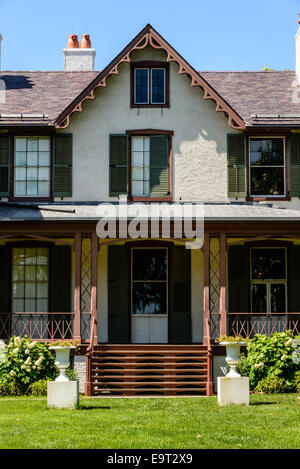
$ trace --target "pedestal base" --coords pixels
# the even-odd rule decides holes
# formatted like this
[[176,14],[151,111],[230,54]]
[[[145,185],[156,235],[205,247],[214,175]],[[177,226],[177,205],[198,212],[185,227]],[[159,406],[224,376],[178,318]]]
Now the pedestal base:
[[47,401],[48,407],[61,408],[74,408],[78,405],[79,401],[79,382],[75,381],[61,382],[51,381],[47,383]]
[[235,378],[227,377],[217,377],[217,384],[218,392],[217,390],[218,398],[218,402],[220,406],[224,406],[230,404],[240,404],[249,405],[249,377],[233,377]]

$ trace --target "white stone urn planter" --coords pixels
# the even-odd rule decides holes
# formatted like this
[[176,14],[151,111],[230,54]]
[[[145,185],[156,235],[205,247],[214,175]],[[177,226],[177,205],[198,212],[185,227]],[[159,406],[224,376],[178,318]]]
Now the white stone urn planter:
[[70,363],[70,353],[71,349],[75,349],[77,347],[73,346],[52,346],[48,349],[55,351],[56,355],[56,360],[55,365],[59,368],[60,374],[56,379],[55,381],[58,382],[68,382],[69,380],[67,376],[66,375],[66,369],[69,367]]
[[240,361],[240,347],[246,345],[246,342],[239,341],[233,342],[227,342],[226,341],[218,343],[223,346],[226,346],[226,361],[230,367],[230,371],[227,373],[226,377],[236,378],[240,378],[241,376],[236,370],[237,365]]

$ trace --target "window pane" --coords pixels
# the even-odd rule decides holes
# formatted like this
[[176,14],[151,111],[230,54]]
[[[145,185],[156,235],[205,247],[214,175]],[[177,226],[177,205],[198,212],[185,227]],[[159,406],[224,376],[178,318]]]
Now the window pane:
[[251,195],[256,196],[254,195],[275,196],[280,196],[285,194],[284,189],[284,168],[251,167]]
[[272,139],[250,139],[250,160],[251,166],[277,166],[284,165],[284,139],[278,138]]
[[37,265],[47,265],[48,263],[48,249],[46,248],[37,248]]
[[50,171],[49,167],[40,167],[38,171],[38,178],[39,180],[48,181],[50,178]]
[[23,181],[27,180],[26,179],[26,168],[16,168],[15,171],[15,177],[16,181],[22,180]]
[[36,152],[28,152],[27,155],[27,165],[30,166],[37,166],[38,162],[38,153]]
[[28,168],[27,171],[27,180],[32,181],[36,181],[37,179],[37,168],[35,167],[33,168]]
[[15,187],[15,195],[20,196],[25,196],[26,194],[26,183],[24,182],[15,182],[14,189]]
[[167,255],[165,249],[133,249],[133,280],[167,280]]
[[47,298],[48,296],[48,283],[38,283],[37,286],[37,297],[40,298]]
[[25,264],[28,265],[35,265],[36,263],[36,248],[26,248],[25,253]]
[[32,196],[37,195],[37,183],[36,181],[32,182],[28,181],[27,184],[27,195],[31,195]]
[[166,287],[166,283],[162,282],[163,283],[158,282],[156,283],[133,283],[132,310],[132,314],[167,314]]
[[286,279],[286,253],[284,248],[275,248],[259,249],[251,248],[251,267],[252,279]]
[[25,151],[26,153],[27,143],[27,139],[25,138],[16,138],[15,141],[16,151]]
[[35,282],[26,282],[25,285],[25,297],[28,298],[35,298],[36,296],[36,286]]
[[16,298],[24,298],[24,282],[14,282],[12,286],[13,286],[13,297]]
[[18,166],[26,166],[26,152],[17,151],[16,154],[15,165]]
[[50,153],[48,152],[39,152],[39,165],[42,166],[49,166],[50,164]]
[[24,300],[22,299],[14,299],[12,303],[13,303],[12,306],[13,312],[17,313],[18,312],[23,312],[24,310]]
[[286,291],[285,284],[272,284],[271,287],[271,312],[274,313],[281,312],[285,312],[286,310]]
[[149,73],[148,69],[135,69],[135,103],[140,104],[147,104],[148,102],[148,77]]
[[132,181],[132,195],[135,196],[142,196],[144,195],[143,190],[143,181]]
[[13,261],[13,265],[24,265],[25,263],[25,249],[23,248],[14,248],[13,251],[12,259]]
[[264,284],[254,284],[256,285],[252,285],[252,312],[261,313],[267,312],[267,302],[266,285]]
[[38,150],[38,139],[36,138],[28,138],[27,145],[27,151],[30,152],[32,151],[37,152]]
[[39,143],[38,148],[39,152],[50,152],[50,139],[48,138],[39,138]]
[[36,267],[34,266],[26,266],[25,269],[25,280],[28,281],[34,281],[36,278]]
[[144,169],[139,167],[133,167],[132,170],[132,177],[133,181],[143,181],[144,179]]
[[155,104],[164,104],[165,102],[165,70],[163,69],[153,69],[151,70],[152,82],[152,103]]
[[41,196],[48,196],[49,194],[49,190],[50,186],[49,181],[47,182],[46,180],[45,182],[41,181],[43,182],[38,182],[38,195]]

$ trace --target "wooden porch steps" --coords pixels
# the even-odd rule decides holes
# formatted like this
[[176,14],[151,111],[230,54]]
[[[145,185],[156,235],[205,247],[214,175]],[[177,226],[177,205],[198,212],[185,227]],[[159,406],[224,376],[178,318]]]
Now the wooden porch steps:
[[207,347],[200,345],[171,345],[161,344],[157,345],[147,344],[133,344],[129,345],[96,345],[90,360],[91,394],[96,395],[173,395],[205,395],[207,378]]

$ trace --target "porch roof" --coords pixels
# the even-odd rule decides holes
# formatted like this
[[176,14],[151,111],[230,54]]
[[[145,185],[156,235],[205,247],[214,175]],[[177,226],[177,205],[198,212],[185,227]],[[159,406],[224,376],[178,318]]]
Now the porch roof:
[[[101,217],[101,213],[99,209],[102,204],[101,202],[63,203],[44,204],[36,205],[29,203],[18,203],[0,202],[0,222],[22,221],[98,221]],[[300,210],[293,209],[281,208],[274,204],[244,203],[204,203],[204,217],[205,221],[210,222],[226,221],[227,222],[252,221],[265,222],[300,221]],[[151,204],[145,204],[150,210]],[[133,206],[135,204],[127,204]]]

